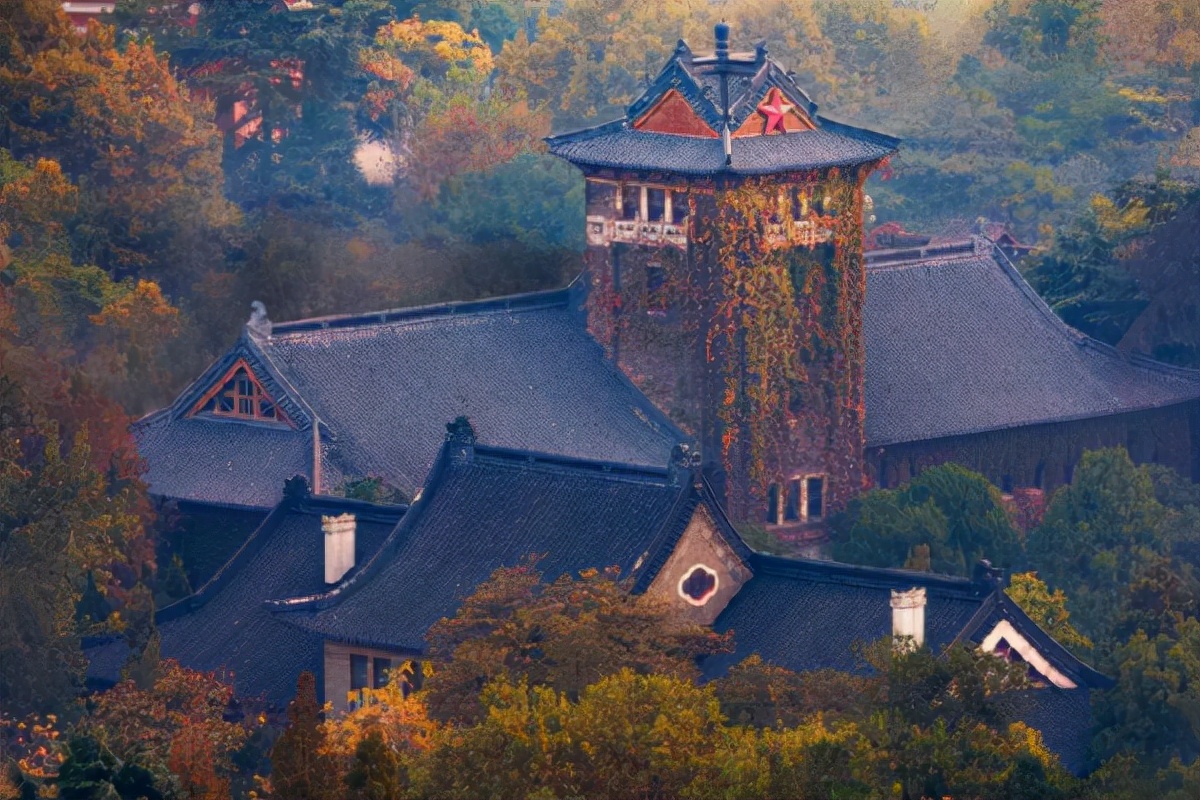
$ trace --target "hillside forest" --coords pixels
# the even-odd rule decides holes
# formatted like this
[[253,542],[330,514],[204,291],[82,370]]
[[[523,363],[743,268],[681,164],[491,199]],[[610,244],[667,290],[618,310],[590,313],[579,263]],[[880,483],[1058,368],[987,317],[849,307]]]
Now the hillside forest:
[[[296,798],[517,797],[1192,798],[1200,795],[1200,495],[1194,483],[1166,470],[1135,466],[1122,450],[1091,452],[1036,520],[1017,519],[993,485],[954,466],[929,471],[907,486],[865,495],[834,523],[834,556],[851,562],[961,574],[982,555],[1011,572],[1011,594],[1043,627],[1118,683],[1098,702],[1089,779],[1071,777],[1029,728],[1007,722],[997,699],[1023,680],[963,648],[944,654],[862,645],[863,674],[793,674],[750,659],[718,682],[701,684],[694,660],[732,646],[710,630],[681,628],[605,570],[544,583],[534,564],[497,573],[458,614],[430,632],[430,659],[396,673],[380,702],[325,720],[307,675],[287,712],[234,696],[225,681],[158,659],[153,609],[190,593],[187,564],[162,547],[172,513],[148,497],[128,424],[169,401],[237,337],[257,299],[276,321],[563,286],[582,268],[584,184],[572,167],[544,154],[545,135],[620,117],[682,38],[706,51],[715,21],[728,19],[736,48],[762,41],[831,117],[903,137],[901,152],[866,187],[873,201],[865,228],[891,224],[940,237],[1000,224],[1034,250],[1017,266],[1065,321],[1102,341],[1186,367],[1200,364],[1200,5],[1193,0],[469,0],[117,1],[115,12],[76,30],[56,0],[0,0],[0,798]],[[124,635],[135,654],[117,688],[85,696],[85,637]],[[577,653],[570,674],[542,658],[556,646]],[[626,650],[614,644],[633,619],[645,640]]]

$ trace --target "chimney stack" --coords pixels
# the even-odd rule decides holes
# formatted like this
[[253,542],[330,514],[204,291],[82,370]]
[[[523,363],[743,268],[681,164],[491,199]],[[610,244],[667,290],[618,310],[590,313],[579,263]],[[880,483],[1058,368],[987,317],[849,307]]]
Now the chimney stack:
[[340,581],[355,564],[356,517],[352,514],[347,513],[339,516],[322,516],[322,527],[325,539],[325,584],[334,584]]
[[905,646],[921,647],[925,640],[925,608],[927,600],[925,587],[915,587],[907,591],[891,590],[891,601],[893,630],[892,634],[894,638],[906,637]]

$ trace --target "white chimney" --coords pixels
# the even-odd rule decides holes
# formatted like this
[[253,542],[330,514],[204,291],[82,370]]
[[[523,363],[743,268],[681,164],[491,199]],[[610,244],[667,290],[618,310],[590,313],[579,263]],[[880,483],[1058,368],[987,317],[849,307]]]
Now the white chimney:
[[321,516],[325,542],[325,583],[330,584],[337,583],[355,565],[355,547],[356,519],[353,514],[348,513],[338,516]]
[[925,619],[926,591],[924,587],[903,591],[891,591],[891,598],[893,637],[907,637],[912,646],[919,647],[925,643]]

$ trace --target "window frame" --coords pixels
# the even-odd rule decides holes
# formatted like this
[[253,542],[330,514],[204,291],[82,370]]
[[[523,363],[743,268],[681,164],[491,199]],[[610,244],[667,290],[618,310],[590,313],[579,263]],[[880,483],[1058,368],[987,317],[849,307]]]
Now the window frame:
[[[768,486],[767,507],[767,524],[778,526],[820,521],[826,518],[825,508],[827,503],[828,477],[826,473],[804,473],[795,475],[782,482],[773,482]],[[811,513],[811,481],[819,481],[820,490],[818,497],[819,513],[815,514]],[[793,498],[797,504],[793,511]]]
[[[188,416],[207,415],[218,418],[250,422],[295,426],[279,403],[265,388],[245,359],[238,359],[201,397],[193,406]],[[264,408],[270,408],[270,414],[264,412]],[[249,410],[243,411],[243,403]],[[228,409],[222,407],[227,401]]]

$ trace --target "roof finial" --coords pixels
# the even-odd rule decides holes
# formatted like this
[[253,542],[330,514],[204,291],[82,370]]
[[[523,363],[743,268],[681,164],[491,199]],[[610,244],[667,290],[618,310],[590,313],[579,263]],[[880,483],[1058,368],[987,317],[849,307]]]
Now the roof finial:
[[715,52],[716,56],[719,61],[727,61],[729,54],[729,41],[730,27],[724,19],[714,26],[715,42]]
[[766,61],[768,53],[768,47],[767,42],[764,38],[757,43],[755,49],[756,63],[760,64]]
[[251,303],[252,312],[246,326],[249,333],[256,338],[270,338],[272,331],[272,324],[267,315],[267,311],[264,303],[257,300]]

